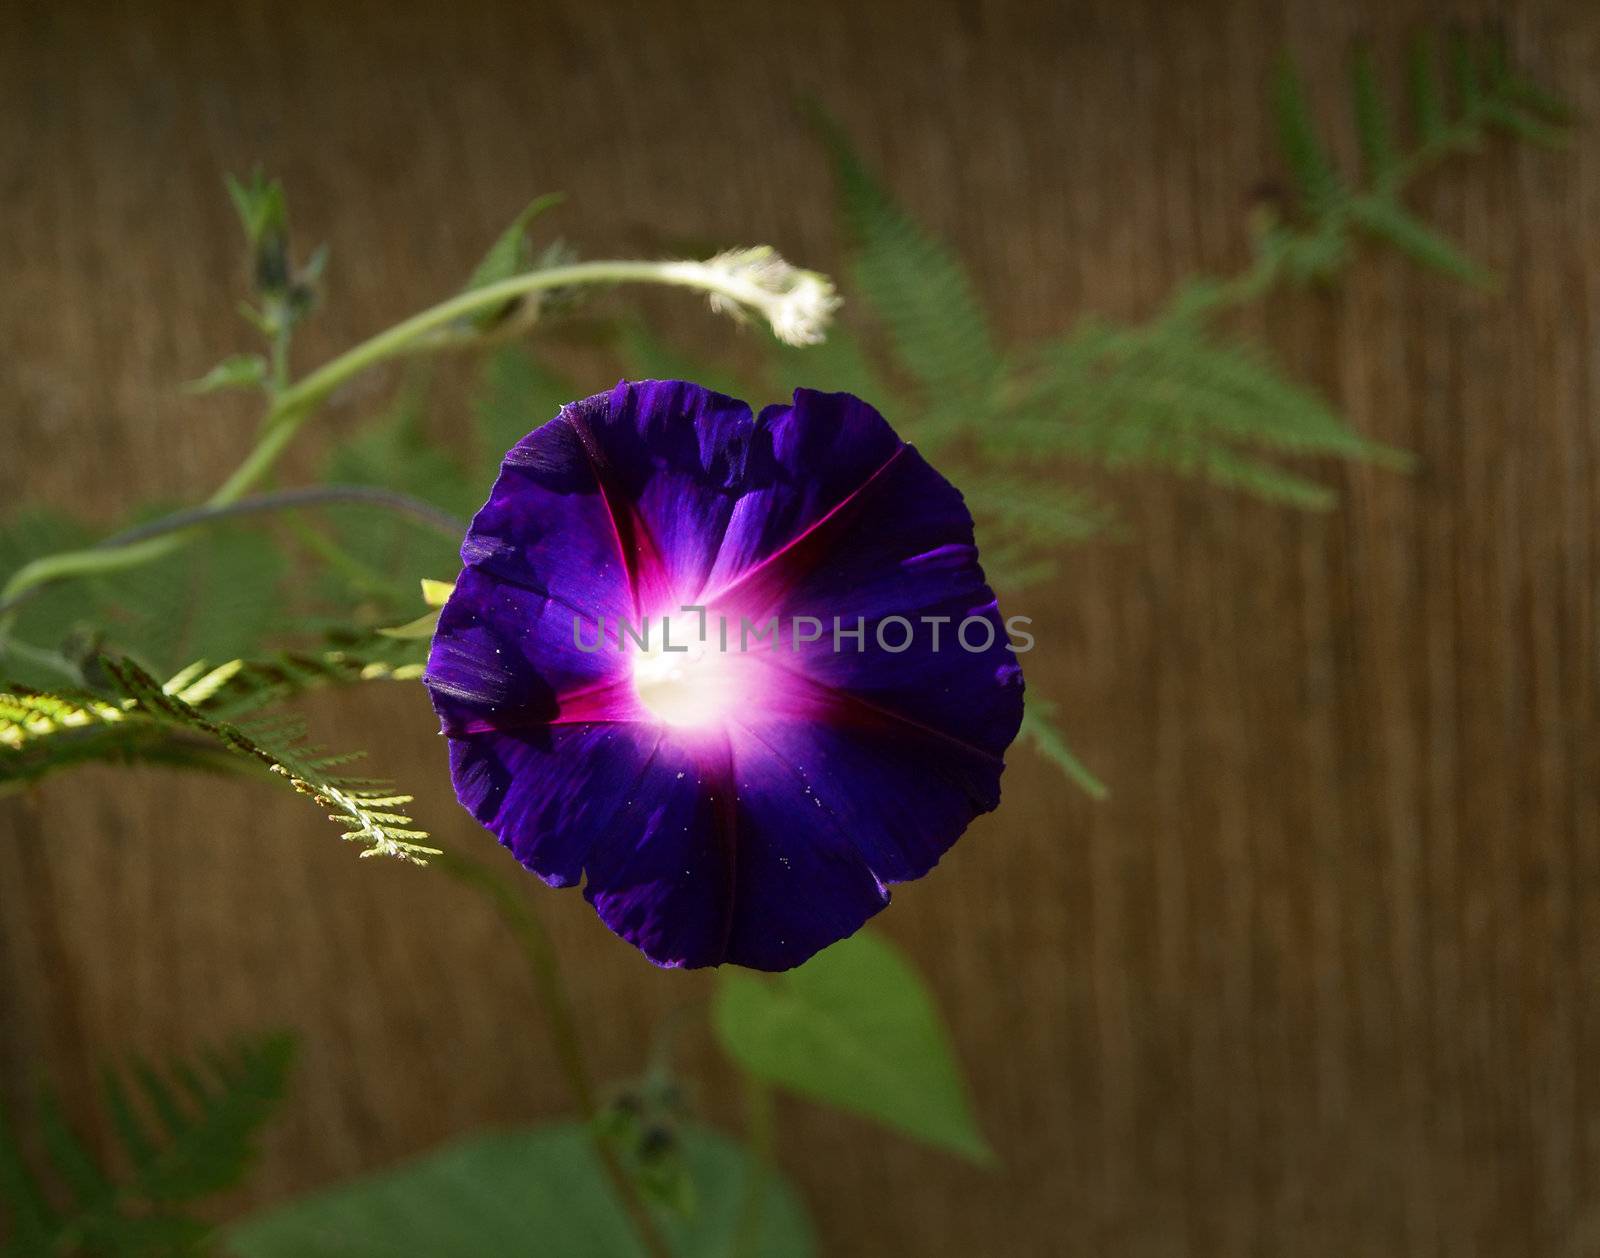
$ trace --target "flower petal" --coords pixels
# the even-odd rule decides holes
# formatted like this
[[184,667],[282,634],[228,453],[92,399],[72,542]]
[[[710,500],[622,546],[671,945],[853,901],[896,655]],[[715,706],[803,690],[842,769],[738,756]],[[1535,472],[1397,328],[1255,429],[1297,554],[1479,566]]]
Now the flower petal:
[[789,406],[769,406],[759,416],[738,503],[730,515],[704,596],[712,600],[800,538],[862,490],[904,445],[876,409],[849,394],[827,394],[800,388]]
[[496,578],[481,569],[464,569],[443,609],[433,638],[425,679],[447,735],[462,735],[492,729],[524,728],[582,720],[633,719],[638,712],[626,658],[610,643],[589,653],[578,647],[574,632],[587,633],[586,643],[595,643],[599,630],[583,621],[566,602]]
[[450,744],[452,778],[461,804],[502,842],[522,864],[555,887],[578,883],[592,849],[638,786],[660,739],[659,731],[633,722],[536,728],[453,737]]
[[[609,926],[660,965],[788,968],[857,928],[888,901],[887,885],[924,875],[976,815],[997,805],[1003,753],[1021,723],[1022,678],[973,546],[972,521],[958,492],[859,399],[804,391],[755,420],[743,404],[682,382],[643,382],[574,404],[515,447],[461,550],[467,566],[440,618],[426,678],[451,743],[452,776],[462,803],[525,865],[556,886],[584,882],[586,896]],[[619,649],[616,620],[674,613],[684,603],[708,604],[712,613],[784,621],[783,645],[762,655],[719,658],[704,643],[677,662],[678,645],[630,655]],[[598,617],[611,620],[603,650],[582,650],[575,628],[592,642]],[[815,618],[817,637],[796,644],[791,632],[800,618]]]
[[585,894],[608,926],[659,965],[690,968],[729,963],[764,969],[786,969],[854,930],[888,901],[887,891],[833,814],[811,797],[803,778],[763,742],[738,736],[711,747],[634,723],[484,734],[452,741],[452,773],[462,802],[524,865],[555,887],[585,879]]
[[749,443],[756,424],[746,404],[683,381],[621,382],[611,394],[567,407],[561,418],[577,433],[609,512],[634,591],[634,609],[640,616],[670,612],[702,590],[744,478]]
[[531,592],[556,598],[593,622],[603,615],[613,619],[634,614],[632,591],[606,504],[569,413],[587,403],[577,403],[529,434],[508,452],[486,504],[477,512],[460,550],[464,565]]

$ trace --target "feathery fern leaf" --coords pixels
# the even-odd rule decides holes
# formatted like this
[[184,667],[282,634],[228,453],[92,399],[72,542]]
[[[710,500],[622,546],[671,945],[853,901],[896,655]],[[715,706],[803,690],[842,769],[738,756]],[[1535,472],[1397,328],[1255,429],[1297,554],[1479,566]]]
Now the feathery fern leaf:
[[1405,456],[1359,437],[1320,397],[1292,383],[1247,346],[1219,341],[1188,319],[1168,318],[1135,328],[1085,322],[1064,340],[1036,357],[1037,369],[1017,385],[1018,404],[990,421],[983,446],[992,457],[1036,460],[1041,453],[1114,467],[1151,466],[1203,477],[1272,499],[1316,510],[1332,505],[1330,491],[1261,457],[1263,453],[1333,456],[1399,464]]
[[1352,199],[1349,208],[1351,217],[1356,225],[1425,266],[1476,287],[1492,289],[1496,286],[1495,278],[1485,269],[1462,253],[1452,242],[1429,227],[1390,197],[1363,197]]
[[[226,658],[257,653],[282,623],[285,556],[271,538],[258,530],[238,526],[209,528],[180,554],[166,557],[129,571],[107,573],[58,588],[46,588],[21,606],[8,642],[0,645],[0,676],[23,685],[47,686],[61,683],[59,671],[46,675],[30,662],[29,651],[9,649],[15,641],[59,652],[76,667],[97,650],[109,650],[135,659],[148,669],[164,673],[195,657]],[[86,544],[88,529],[61,515],[28,510],[0,530],[0,573],[10,573],[41,554]],[[158,511],[140,512],[139,522],[165,513]]]
[[252,758],[324,807],[332,809],[330,820],[346,827],[342,838],[365,846],[362,856],[391,856],[421,864],[438,850],[420,844],[428,832],[413,828],[410,817],[395,810],[412,801],[411,796],[394,792],[387,783],[343,775],[336,770],[359,757],[359,753],[333,755],[304,742],[304,726],[298,719],[287,716],[257,719],[243,725],[212,719],[179,693],[169,691],[128,661],[106,661],[106,668],[139,712],[179,728],[206,733],[236,752]]
[[303,687],[347,675],[395,675],[376,666],[286,655],[247,670],[240,660],[208,671],[193,666],[162,685],[131,660],[99,660],[119,699],[31,692],[0,693],[0,787],[35,780],[61,768],[89,760],[151,761],[217,768],[219,751],[230,752],[269,770],[328,810],[330,819],[345,827],[342,837],[365,847],[362,856],[385,855],[421,864],[437,850],[421,844],[429,836],[398,810],[412,799],[379,781],[352,777],[337,771],[359,755],[332,755],[304,742],[304,724],[290,715],[258,715],[241,722],[240,713],[255,710],[291,685]]
[[861,297],[887,329],[897,358],[918,390],[923,407],[919,435],[928,440],[987,406],[1000,379],[1001,362],[986,318],[964,270],[943,245],[923,232],[874,180],[834,123],[824,120],[819,123],[833,159],[843,218],[855,244],[854,274]]
[[1276,108],[1281,149],[1296,193],[1296,226],[1268,241],[1290,276],[1325,279],[1348,259],[1350,238],[1361,233],[1391,245],[1421,265],[1473,284],[1488,285],[1488,274],[1404,207],[1399,198],[1407,181],[1450,153],[1475,150],[1495,131],[1546,146],[1563,142],[1567,111],[1508,67],[1502,42],[1457,31],[1450,40],[1447,57],[1453,90],[1442,87],[1436,40],[1424,35],[1413,47],[1409,69],[1413,148],[1399,152],[1370,52],[1360,48],[1352,60],[1350,88],[1356,134],[1363,158],[1363,178],[1356,186],[1345,183],[1317,134],[1298,72],[1286,62],[1280,77]]
[[1420,148],[1437,147],[1446,135],[1444,93],[1438,81],[1436,42],[1431,32],[1423,31],[1413,43],[1408,60],[1408,81],[1415,139]]
[[[87,591],[96,602],[96,624],[103,630],[105,647],[139,661],[144,668],[164,674],[195,658],[225,659],[256,653],[282,624],[287,561],[281,546],[260,528],[235,526],[210,528],[181,552],[133,569],[96,577]],[[167,511],[150,512],[152,518]]]
[[1331,158],[1318,137],[1302,79],[1292,61],[1285,59],[1279,69],[1275,103],[1280,145],[1299,193],[1308,211],[1314,216],[1328,214],[1344,195],[1344,189]]
[[0,1197],[10,1218],[11,1240],[0,1252],[8,1258],[47,1254],[148,1257],[202,1254],[211,1226],[184,1208],[237,1183],[255,1156],[257,1136],[282,1096],[293,1053],[293,1041],[286,1035],[270,1035],[204,1054],[200,1060],[173,1062],[164,1073],[136,1060],[128,1071],[106,1071],[102,1099],[119,1151],[118,1167],[102,1162],[66,1119],[52,1090],[42,1088],[35,1107],[37,1155],[30,1158],[15,1120],[0,1110]]

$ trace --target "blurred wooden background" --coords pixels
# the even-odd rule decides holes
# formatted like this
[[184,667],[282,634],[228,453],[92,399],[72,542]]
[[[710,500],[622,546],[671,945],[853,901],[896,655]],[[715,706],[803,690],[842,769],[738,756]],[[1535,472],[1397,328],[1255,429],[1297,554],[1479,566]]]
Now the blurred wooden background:
[[[945,1004],[1004,1170],[985,1175],[849,1118],[785,1104],[783,1162],[811,1202],[829,1255],[1510,1255],[1600,1254],[1600,820],[1595,653],[1600,156],[1591,125],[1565,155],[1496,147],[1427,181],[1416,203],[1505,281],[1488,296],[1371,256],[1335,294],[1285,297],[1261,318],[1285,364],[1327,391],[1365,432],[1419,453],[1415,476],[1329,469],[1344,493],[1337,513],[1311,518],[1168,482],[1128,488],[1132,538],[1082,549],[1027,611],[1041,623],[1030,681],[1061,700],[1070,737],[1115,793],[1095,806],[1027,753],[1013,756],[1005,805],[881,920],[921,960]],[[1274,57],[1287,48],[1308,68],[1324,118],[1344,129],[1342,59],[1352,37],[1371,35],[1394,63],[1419,24],[1452,16],[1502,20],[1518,61],[1600,117],[1600,9],[1585,0],[1514,5],[1136,0],[1089,3],[456,3],[0,6],[0,505],[42,496],[110,517],[137,497],[194,498],[212,486],[250,440],[246,405],[182,397],[175,387],[243,343],[235,226],[219,177],[259,162],[286,178],[302,240],[332,243],[331,298],[301,349],[309,363],[446,293],[530,194],[566,189],[560,229],[593,256],[681,237],[774,244],[810,266],[838,262],[825,163],[793,103],[808,94],[834,108],[914,212],[959,247],[1008,336],[1040,336],[1089,311],[1139,317],[1184,273],[1238,264],[1250,191],[1275,169],[1263,102]],[[518,960],[481,904],[427,872],[355,859],[295,801],[259,788],[105,771],[0,806],[0,1069],[11,1091],[41,1068],[79,1088],[119,1052],[184,1050],[238,1030],[291,1025],[305,1038],[292,1104],[241,1207],[394,1160],[477,1124],[552,1116],[566,1105]],[[578,981],[585,1030],[603,1074],[636,1070],[646,1029],[665,1009],[706,994],[703,976],[660,975],[598,925],[575,893],[539,895]],[[330,743],[366,745],[453,843],[477,842],[453,805],[421,692],[386,691],[321,722]],[[656,307],[704,338],[728,334],[687,303]],[[360,397],[328,411],[321,432],[349,431]],[[699,1033],[688,1058],[704,1074],[712,1049]],[[706,1090],[712,1115],[733,1118],[732,1099]]]

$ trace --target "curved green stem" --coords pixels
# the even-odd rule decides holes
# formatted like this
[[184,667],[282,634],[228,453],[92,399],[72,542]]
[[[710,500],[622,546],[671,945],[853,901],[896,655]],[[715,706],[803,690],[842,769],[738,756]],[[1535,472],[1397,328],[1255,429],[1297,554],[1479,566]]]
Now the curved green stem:
[[459,854],[443,852],[431,857],[429,863],[458,881],[485,893],[518,941],[527,960],[556,1055],[604,1171],[628,1213],[650,1258],[671,1258],[671,1252],[636,1187],[595,1124],[598,1110],[594,1086],[585,1064],[570,996],[563,980],[555,948],[540,918],[532,911],[525,899],[485,864]]
[[308,412],[354,375],[403,351],[425,335],[478,312],[504,305],[534,292],[592,284],[636,282],[695,288],[744,306],[764,306],[772,295],[731,270],[700,262],[594,261],[540,270],[466,291],[396,324],[307,375],[280,395],[274,410],[291,417]]
[[[697,289],[742,307],[766,308],[773,295],[736,270],[700,262],[593,261],[535,271],[464,292],[419,313],[357,345],[274,395],[264,421],[261,439],[224,483],[206,500],[206,506],[225,506],[236,501],[267,474],[317,407],[348,380],[367,369],[417,346],[422,338],[482,310],[495,308],[537,292],[593,284],[642,282]],[[184,545],[193,535],[185,530],[128,546],[89,548],[43,557],[20,568],[0,589],[0,603],[8,603],[27,590],[45,582],[137,566],[157,559]],[[0,642],[11,623],[9,614],[0,613]]]

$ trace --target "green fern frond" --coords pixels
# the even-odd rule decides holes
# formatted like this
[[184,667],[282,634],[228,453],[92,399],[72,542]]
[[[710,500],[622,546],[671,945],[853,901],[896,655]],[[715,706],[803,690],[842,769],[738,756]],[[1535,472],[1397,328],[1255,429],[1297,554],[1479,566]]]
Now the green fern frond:
[[1353,222],[1368,234],[1385,242],[1427,267],[1476,287],[1491,289],[1497,287],[1494,276],[1459,250],[1454,244],[1407,211],[1395,199],[1387,197],[1364,196],[1351,200],[1349,210]]
[[102,1160],[68,1122],[53,1091],[42,1088],[35,1107],[36,1155],[29,1158],[17,1121],[0,1110],[0,1197],[10,1218],[11,1239],[0,1255],[20,1257],[46,1254],[169,1255],[200,1254],[212,1227],[184,1208],[237,1183],[255,1156],[258,1134],[281,1100],[293,1054],[293,1042],[287,1035],[270,1035],[169,1065],[163,1073],[138,1060],[128,1070],[105,1072],[101,1100],[117,1151],[117,1166]]
[[[259,653],[263,642],[283,625],[287,559],[269,535],[249,527],[209,528],[180,554],[157,560],[132,571],[102,574],[67,586],[45,589],[18,608],[17,621],[0,650],[0,676],[14,683],[43,687],[61,684],[61,670],[46,673],[31,664],[28,649],[12,650],[17,642],[60,653],[74,668],[101,649],[130,657],[162,674],[195,657],[225,658]],[[0,573],[12,573],[40,555],[86,544],[89,531],[77,521],[51,512],[30,509],[0,528]],[[140,512],[135,523],[165,514],[157,509]]]
[[1284,59],[1279,69],[1275,103],[1280,145],[1298,192],[1308,212],[1313,216],[1326,215],[1344,197],[1344,188],[1332,160],[1319,139],[1301,76],[1291,60]]
[[420,863],[438,850],[421,845],[428,832],[412,828],[410,817],[396,810],[413,800],[411,796],[394,792],[385,782],[349,777],[334,771],[361,754],[333,755],[304,742],[304,724],[293,718],[263,719],[240,725],[212,718],[176,693],[171,693],[128,661],[106,661],[106,668],[139,712],[182,729],[204,732],[236,752],[252,758],[324,808],[332,809],[330,820],[345,827],[343,839],[365,846],[362,856],[383,855]]
[[1399,196],[1411,180],[1450,154],[1477,150],[1492,132],[1547,146],[1563,143],[1569,114],[1565,107],[1509,68],[1502,42],[1458,31],[1451,38],[1446,58],[1452,88],[1445,90],[1436,40],[1429,34],[1417,39],[1409,60],[1409,84],[1412,148],[1400,152],[1370,51],[1358,49],[1351,62],[1351,110],[1363,162],[1363,179],[1348,183],[1340,174],[1315,129],[1299,73],[1287,62],[1280,75],[1276,104],[1280,145],[1295,195],[1294,227],[1266,235],[1263,254],[1293,277],[1325,279],[1349,259],[1351,238],[1361,234],[1391,245],[1421,265],[1476,285],[1490,284],[1489,275],[1403,206]]
[[[469,514],[481,501],[485,489],[457,458],[426,432],[428,400],[425,382],[416,378],[405,387],[387,411],[338,443],[330,454],[323,478],[329,482],[380,486],[404,492],[456,514]],[[393,532],[393,520],[378,518],[375,522]]]
[[887,330],[896,358],[917,389],[922,406],[919,426],[912,429],[925,440],[936,439],[975,411],[986,408],[1001,378],[1001,361],[986,318],[965,272],[947,248],[921,230],[874,180],[835,123],[822,118],[818,124],[832,156],[843,219],[855,246],[853,271],[858,293]]
[[983,443],[990,456],[1028,460],[1044,454],[1114,467],[1146,466],[1199,476],[1270,499],[1313,509],[1331,506],[1330,490],[1273,463],[1263,455],[1330,456],[1404,466],[1405,455],[1362,438],[1321,398],[1284,377],[1253,348],[1212,338],[1203,325],[1186,318],[1167,318],[1129,328],[1086,321],[1063,341],[1036,356],[1034,370],[1023,372],[1016,387],[1017,403],[991,420]]
[[318,689],[376,681],[416,681],[423,676],[428,644],[361,637],[342,647],[332,647],[311,651],[281,651],[253,660],[236,660],[215,668],[194,664],[163,685],[163,689],[215,717],[236,720]]
[[245,665],[239,661],[210,670],[186,669],[163,686],[129,659],[99,661],[119,699],[20,691],[0,693],[0,786],[17,786],[68,766],[94,760],[154,762],[216,768],[223,751],[256,763],[330,811],[329,818],[344,827],[343,839],[363,845],[362,856],[385,855],[421,864],[436,850],[421,843],[429,836],[399,810],[412,799],[380,781],[352,777],[337,771],[360,754],[333,755],[304,741],[304,723],[286,713],[242,718],[294,687],[302,689],[337,679],[397,675],[382,665],[321,657],[282,655],[269,664]]

